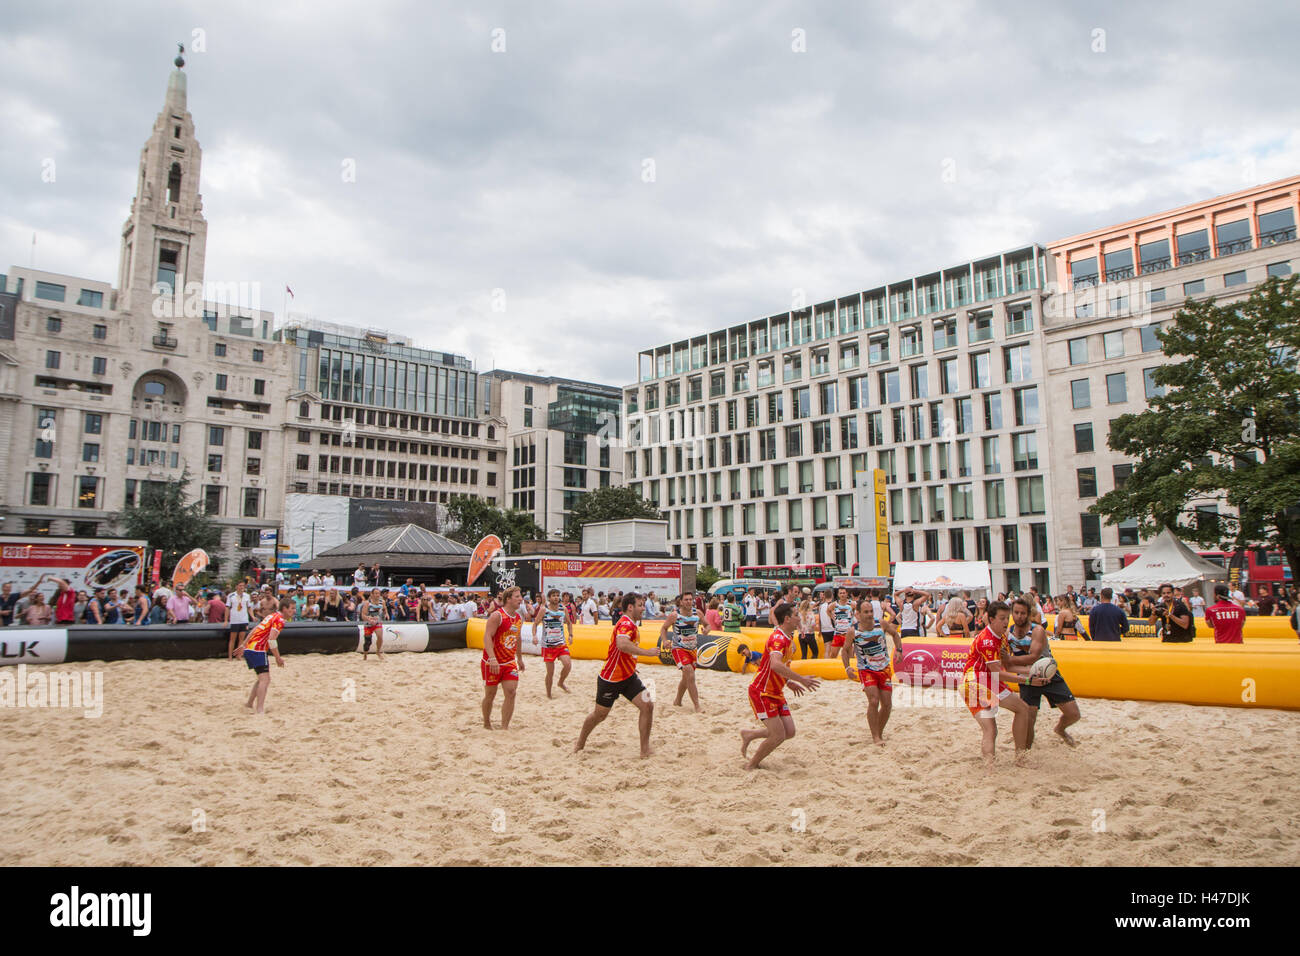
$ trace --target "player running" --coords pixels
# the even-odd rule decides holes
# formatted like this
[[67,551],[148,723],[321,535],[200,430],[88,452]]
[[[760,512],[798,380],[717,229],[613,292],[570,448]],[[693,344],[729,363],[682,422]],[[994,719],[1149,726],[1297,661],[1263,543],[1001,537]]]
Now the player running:
[[782,743],[795,735],[795,724],[783,692],[788,684],[796,696],[816,689],[820,682],[816,677],[797,674],[786,662],[796,625],[795,608],[785,603],[776,613],[777,627],[769,637],[756,673],[748,691],[752,709],[765,728],[760,730],[741,729],[742,757],[746,757],[751,743],[761,738],[762,742],[747,765],[747,769],[757,769],[763,760]]
[[541,627],[541,655],[546,668],[545,681],[547,697],[552,698],[552,681],[556,659],[563,658],[563,665],[558,683],[559,688],[566,693],[570,692],[564,683],[571,670],[570,647],[574,639],[572,623],[567,612],[560,602],[560,590],[553,588],[547,592],[545,605],[539,603],[532,622],[535,629]]
[[[1042,698],[1046,696],[1051,707],[1061,710],[1054,731],[1064,742],[1072,747],[1077,743],[1065,729],[1081,718],[1078,703],[1058,670],[1057,674],[1049,681],[1041,682],[1037,679],[1022,681],[1019,686],[1019,694],[1027,709],[1025,749],[1030,749],[1034,741],[1035,724]],[[1012,667],[1028,670],[1039,659],[1045,657],[1054,659],[1044,627],[1030,623],[1031,608],[1027,599],[1017,598],[1011,605],[1012,623],[1007,636]]]
[[501,685],[503,694],[501,729],[508,730],[514,708],[519,673],[525,669],[523,659],[517,655],[522,623],[521,616],[517,613],[522,600],[519,587],[509,587],[500,596],[501,606],[489,615],[484,631],[483,653],[481,660],[481,674],[486,688],[481,706],[485,729],[492,730],[491,713],[497,688]]
[[1006,639],[1011,609],[999,600],[990,605],[988,611],[988,625],[979,632],[971,643],[963,676],[961,692],[968,708],[980,727],[982,735],[982,752],[986,765],[991,769],[994,763],[997,730],[996,719],[1001,705],[1013,713],[1013,738],[1018,764],[1024,757],[1028,709],[1024,702],[1002,683],[1002,676],[1013,673]]
[[892,685],[893,667],[886,635],[892,640],[895,649],[900,656],[903,650],[902,639],[896,626],[889,622],[876,623],[873,602],[865,597],[858,602],[856,626],[851,643],[844,643],[840,656],[845,669],[849,674],[850,646],[856,657],[857,676],[868,699],[868,723],[874,744],[884,745],[883,732],[892,710]]
[[675,608],[668,613],[661,628],[660,635],[661,645],[671,632],[671,657],[682,674],[674,703],[681,707],[685,693],[689,693],[696,713],[701,711],[695,677],[697,640],[703,622],[694,607],[691,592],[686,592],[679,597]]
[[287,597],[280,600],[278,611],[270,601],[264,603],[263,608],[267,613],[263,620],[242,640],[234,652],[235,657],[243,657],[249,669],[254,670],[257,678],[245,705],[250,710],[257,714],[263,714],[271,677],[267,658],[268,650],[274,656],[277,666],[283,667],[284,663],[278,648],[278,637],[285,625],[285,614],[292,618],[295,606],[292,598]]
[[633,591],[623,594],[620,604],[622,614],[613,627],[605,664],[597,680],[596,704],[592,713],[585,719],[573,752],[582,751],[589,735],[596,725],[604,721],[619,695],[632,702],[639,712],[638,724],[642,757],[649,757],[651,750],[649,742],[653,718],[653,703],[637,673],[637,657],[651,653],[639,645],[639,623],[644,613],[644,598]]
[[832,642],[825,647],[825,657],[828,659],[841,653],[841,649],[845,647],[850,633],[853,629],[854,615],[854,607],[846,588],[838,588],[835,603],[831,605],[828,611],[832,623],[834,636]]

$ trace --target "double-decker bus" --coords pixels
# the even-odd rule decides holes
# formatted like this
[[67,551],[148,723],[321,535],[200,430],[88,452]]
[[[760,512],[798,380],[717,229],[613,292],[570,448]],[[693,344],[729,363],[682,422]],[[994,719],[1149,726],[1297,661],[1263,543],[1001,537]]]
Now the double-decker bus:
[[[1280,598],[1284,589],[1293,586],[1293,574],[1282,552],[1258,548],[1248,548],[1237,562],[1237,568],[1245,571],[1245,581],[1241,582],[1234,574],[1234,561],[1240,553],[1235,551],[1211,550],[1197,552],[1200,557],[1229,570],[1232,583],[1240,585],[1244,594],[1257,600],[1267,595]],[[1138,558],[1140,554],[1124,554],[1121,563],[1126,566]]]
[[738,567],[733,578],[743,581],[747,580],[775,582],[782,584],[798,584],[802,586],[811,586],[822,583],[842,574],[842,570],[837,564],[823,563],[812,564],[747,566]]

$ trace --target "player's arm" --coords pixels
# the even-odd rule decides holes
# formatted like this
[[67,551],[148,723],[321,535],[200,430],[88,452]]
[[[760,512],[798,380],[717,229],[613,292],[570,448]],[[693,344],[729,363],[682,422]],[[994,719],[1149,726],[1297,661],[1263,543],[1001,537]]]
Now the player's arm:
[[904,650],[900,631],[896,625],[891,622],[886,621],[882,621],[879,626],[892,640],[896,650],[901,654]]
[[495,650],[495,635],[502,619],[499,611],[495,611],[489,616],[484,632],[484,650],[493,673],[498,665]]
[[846,639],[842,645],[839,656],[846,673],[848,673],[850,665],[850,648],[851,642]]
[[274,628],[269,635],[268,648],[274,656],[277,666],[282,667],[285,665],[278,649],[278,638],[281,632],[281,628]]
[[668,634],[671,627],[676,621],[677,611],[670,611],[664,619],[658,638],[658,643],[662,644]]
[[653,656],[653,649],[648,649],[640,645],[638,640],[628,636],[626,633],[621,633],[617,640],[616,647],[620,652],[637,656]]

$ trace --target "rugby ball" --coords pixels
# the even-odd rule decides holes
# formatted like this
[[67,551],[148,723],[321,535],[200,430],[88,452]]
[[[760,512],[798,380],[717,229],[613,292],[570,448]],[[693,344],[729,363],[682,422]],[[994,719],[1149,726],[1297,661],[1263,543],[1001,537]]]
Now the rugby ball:
[[1033,663],[1029,672],[1031,677],[1036,678],[1040,678],[1049,681],[1053,679],[1058,673],[1058,668],[1056,662],[1050,657],[1041,657]]

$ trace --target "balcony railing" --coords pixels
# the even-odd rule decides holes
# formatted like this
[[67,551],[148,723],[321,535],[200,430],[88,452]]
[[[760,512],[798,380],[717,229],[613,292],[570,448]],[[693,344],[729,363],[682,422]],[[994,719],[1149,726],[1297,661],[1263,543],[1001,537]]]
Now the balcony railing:
[[1110,282],[1130,279],[1134,277],[1134,269],[1130,266],[1108,270],[1105,274],[1106,281]]
[[1210,258],[1210,249],[1206,247],[1202,249],[1194,250],[1179,254],[1177,260],[1179,266],[1205,261]]
[[1091,274],[1081,275],[1073,277],[1073,286],[1075,289],[1087,287],[1093,287],[1098,285],[1099,279],[1097,274],[1093,273]]
[[154,347],[171,349],[175,349],[178,345],[178,339],[165,334],[157,334],[152,337],[152,343]]
[[1250,237],[1230,241],[1225,243],[1221,243],[1217,245],[1216,255],[1222,257],[1236,254],[1250,250],[1253,246]]
[[1158,272],[1167,271],[1171,266],[1171,260],[1168,256],[1144,261],[1141,264],[1141,274],[1145,275]]
[[1294,240],[1297,234],[1296,227],[1292,226],[1263,233],[1259,235],[1259,246],[1263,247]]

